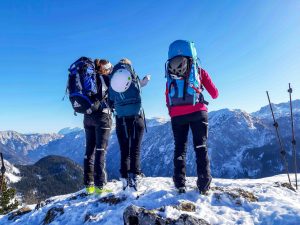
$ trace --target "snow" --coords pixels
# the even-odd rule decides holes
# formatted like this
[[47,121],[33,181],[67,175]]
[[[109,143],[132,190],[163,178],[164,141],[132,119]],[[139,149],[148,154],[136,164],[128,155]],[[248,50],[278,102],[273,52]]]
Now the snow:
[[66,135],[71,133],[81,131],[82,129],[83,128],[76,127],[70,128],[72,127],[67,127],[65,128],[64,128],[58,131],[58,134],[62,135]]
[[8,180],[9,183],[15,183],[21,180],[21,177],[17,175],[21,174],[20,173],[19,169],[15,167],[10,163],[6,160],[4,160],[4,164],[5,164],[6,171],[5,175]]
[[[272,103],[272,105],[274,112],[275,117],[278,118],[285,116],[288,117],[290,116],[290,106],[289,102],[284,102],[286,103],[282,103],[276,104]],[[272,117],[269,105],[267,105],[263,107],[258,111],[251,113],[251,115],[257,117],[261,119],[272,119]],[[293,101],[292,100],[293,109],[293,113],[295,114],[299,114],[300,112],[300,100],[298,99]]]
[[7,179],[8,179],[10,183],[16,183],[21,180],[21,177],[19,177],[15,175],[10,173],[6,173],[5,175]]
[[163,117],[153,117],[148,119],[147,117],[146,121],[147,127],[153,127],[157,126],[162,125],[168,122],[169,120]]
[[[87,221],[85,224],[93,223],[107,225],[114,225],[123,224],[123,212],[126,207],[133,204],[150,210],[165,207],[165,211],[159,212],[160,216],[177,219],[183,212],[177,208],[172,207],[180,204],[180,202],[188,202],[193,204],[197,207],[195,212],[188,212],[188,214],[204,219],[211,224],[293,224],[299,224],[300,218],[300,197],[299,193],[277,184],[276,182],[285,183],[287,179],[285,175],[279,175],[277,176],[260,179],[239,179],[235,180],[229,179],[214,179],[212,185],[212,189],[207,196],[203,195],[199,195],[195,187],[196,178],[191,177],[187,179],[187,193],[179,195],[173,187],[173,183],[171,178],[144,178],[139,192],[133,192],[129,190],[122,191],[121,182],[114,181],[107,184],[107,188],[112,189],[114,193],[107,193],[100,196],[93,195],[86,197],[81,197],[73,198],[84,192],[82,191],[67,195],[50,198],[51,203],[39,209],[26,214],[14,221],[9,221],[7,216],[0,217],[0,224],[6,225],[11,224],[33,225],[38,224],[42,224],[48,210],[54,207],[63,207],[64,213],[56,218],[51,224],[56,224],[75,225],[84,224],[86,215],[90,215],[91,221]],[[99,201],[100,198],[111,195],[122,198],[126,197],[126,200],[115,205],[110,205]],[[257,201],[252,201],[241,195],[234,198],[234,194],[238,194],[240,190],[251,193],[259,200]]]

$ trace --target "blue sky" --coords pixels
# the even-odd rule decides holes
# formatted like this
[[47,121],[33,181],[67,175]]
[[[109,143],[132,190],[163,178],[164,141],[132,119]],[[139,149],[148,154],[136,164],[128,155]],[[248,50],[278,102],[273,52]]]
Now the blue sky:
[[219,90],[221,96],[214,101],[206,94],[206,99],[210,102],[209,111],[225,108],[240,108],[252,113],[268,103],[264,91],[269,90],[273,101],[277,103],[288,101],[287,88],[289,81],[294,85],[294,98],[300,98],[300,0],[269,0],[261,1],[257,0],[189,1],[50,1],[21,1],[5,0],[0,3],[0,96],[1,101],[0,118],[0,130],[15,130],[21,132],[54,132],[64,127],[82,126],[82,115],[75,117],[68,99],[62,102],[66,83],[68,66],[80,56],[88,56],[94,58],[106,58],[115,63],[121,58],[126,57],[131,59],[137,72],[140,76],[152,74],[152,82],[143,90],[143,102],[147,117],[158,116],[168,117],[164,99],[164,64],[167,58],[168,47],[171,42],[177,39],[194,40],[203,67],[208,71]]

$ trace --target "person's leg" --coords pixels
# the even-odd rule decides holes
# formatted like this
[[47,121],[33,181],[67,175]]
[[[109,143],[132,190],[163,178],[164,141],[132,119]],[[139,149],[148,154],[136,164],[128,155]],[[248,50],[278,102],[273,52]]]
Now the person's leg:
[[107,114],[102,114],[98,122],[97,120],[96,133],[96,143],[95,164],[95,168],[94,166],[95,174],[95,186],[102,188],[107,182],[106,163],[106,153],[108,142],[110,136],[111,124],[111,119],[109,115]]
[[185,187],[186,165],[186,161],[187,141],[189,128],[189,124],[187,123],[181,123],[182,121],[176,117],[171,119],[172,127],[174,138],[175,147],[174,156],[173,163],[174,161],[174,171],[173,180],[176,188],[178,188]]
[[205,111],[201,111],[201,112],[197,114],[197,119],[190,123],[191,129],[192,130],[194,147],[195,152],[196,156],[197,172],[198,178],[197,185],[200,191],[207,191],[209,188],[212,179],[210,169],[210,164],[208,154],[207,142],[208,132],[208,119],[207,112]]
[[86,146],[86,150],[84,158],[84,184],[85,186],[89,186],[94,184],[94,157],[95,143],[96,145],[95,138],[95,128],[92,126],[85,126]]
[[116,121],[116,132],[120,148],[121,161],[120,164],[120,170],[121,178],[126,178],[128,177],[129,165],[129,148],[128,129],[126,123],[124,124],[123,118],[117,118]]
[[137,175],[141,173],[140,160],[141,145],[145,128],[145,126],[144,121],[142,117],[139,117],[131,121],[130,138],[131,143],[130,144],[130,173]]

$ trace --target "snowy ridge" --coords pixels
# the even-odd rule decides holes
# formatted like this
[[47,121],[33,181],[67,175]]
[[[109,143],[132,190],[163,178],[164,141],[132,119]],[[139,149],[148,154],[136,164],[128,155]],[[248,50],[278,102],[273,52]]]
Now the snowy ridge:
[[62,136],[58,134],[23,134],[13,131],[0,131],[0,143],[8,147],[17,153],[21,153],[23,155],[27,155],[29,151],[31,151],[39,147],[46,145],[50,142],[60,138],[62,138]]
[[68,127],[64,128],[58,131],[58,134],[63,135],[65,135],[73,132],[77,132],[81,130],[82,130],[82,128],[76,127],[70,128],[72,127]]
[[[231,178],[237,178],[248,177],[255,178],[275,175],[282,172],[277,141],[270,112],[269,105],[254,113],[248,113],[239,109],[223,109],[209,113],[209,134],[208,145],[211,162],[212,173],[214,177]],[[0,147],[5,154],[5,158],[13,163],[24,164],[33,163],[48,155],[60,155],[70,158],[81,165],[85,149],[85,135],[83,129],[63,135],[58,135],[46,144],[41,143],[39,147],[34,148],[38,143],[26,145],[14,138],[8,139],[5,145],[0,142]],[[144,134],[141,153],[142,170],[148,176],[172,176],[173,164],[172,158],[174,151],[174,140],[170,121],[162,118],[153,118],[148,120],[148,132]],[[283,141],[286,146],[288,161],[292,160],[290,119],[289,112],[289,102],[275,105],[276,107],[275,113],[281,114],[277,117],[280,128]],[[120,152],[116,135],[113,128],[108,147],[107,162],[119,162],[120,158]],[[195,176],[196,166],[191,134],[189,138],[187,157],[187,172],[189,176]],[[295,100],[293,103],[295,113],[294,118],[297,143],[300,132],[300,112],[300,100]],[[119,175],[119,163],[107,163],[108,174],[110,178],[117,178]],[[291,162],[290,170],[293,170]],[[300,154],[298,150],[298,159]]]
[[[191,177],[187,179],[187,184],[188,190],[186,194],[179,195],[174,188],[171,178],[144,178],[139,192],[122,191],[120,182],[116,181],[108,183],[107,188],[112,189],[112,193],[95,196],[86,196],[83,191],[72,194],[61,196],[57,196],[46,200],[45,205],[24,215],[12,217],[12,214],[0,217],[0,224],[7,225],[11,224],[36,225],[45,223],[46,218],[49,223],[49,215],[54,213],[51,224],[58,224],[71,225],[88,224],[119,225],[123,224],[123,212],[128,206],[133,205],[147,209],[156,214],[162,218],[178,219],[181,214],[187,214],[192,217],[205,220],[209,224],[293,224],[297,224],[300,220],[300,193],[290,189],[283,183],[287,180],[285,175],[280,175],[256,180],[242,179],[237,180],[223,179],[213,179],[212,188],[207,196],[199,195],[195,187],[196,178]],[[33,204],[28,210],[29,211],[35,207]]]
[[[273,104],[272,105],[274,112],[275,117],[278,118],[286,116],[290,116],[290,107],[289,102],[285,103]],[[269,105],[265,105],[267,106],[262,107],[259,111],[255,112],[254,112],[250,115],[257,117],[261,119],[272,119],[272,117]],[[293,102],[292,100],[293,112],[295,114],[300,114],[300,100],[294,100]]]
[[20,170],[12,165],[12,164],[5,160],[4,159],[4,164],[6,169],[5,176],[9,184],[10,183],[15,183],[21,180],[21,177],[19,176],[20,172]]
[[147,127],[152,127],[162,125],[168,122],[168,120],[166,118],[162,117],[151,117],[153,118],[146,119]]

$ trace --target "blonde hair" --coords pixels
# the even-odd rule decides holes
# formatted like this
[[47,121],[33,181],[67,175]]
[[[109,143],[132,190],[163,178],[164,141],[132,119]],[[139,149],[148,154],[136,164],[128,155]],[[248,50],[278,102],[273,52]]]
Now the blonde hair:
[[118,62],[121,63],[131,65],[132,65],[132,62],[127,58],[123,58]]

